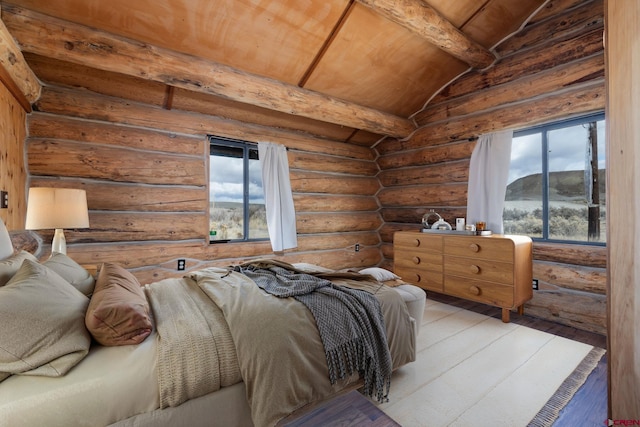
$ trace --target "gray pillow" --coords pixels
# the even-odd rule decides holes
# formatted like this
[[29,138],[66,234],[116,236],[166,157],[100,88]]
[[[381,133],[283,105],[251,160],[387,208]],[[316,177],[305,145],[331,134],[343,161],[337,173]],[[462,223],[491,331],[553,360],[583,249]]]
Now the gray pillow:
[[55,252],[50,258],[43,262],[44,265],[54,271],[86,296],[90,296],[93,292],[95,283],[95,279],[88,271],[65,254]]
[[26,259],[16,274],[4,287],[0,287],[0,357],[0,381],[12,374],[47,376],[51,377],[62,376],[87,355],[91,342],[91,338],[83,323],[89,299],[53,271],[39,263]]
[[28,259],[32,261],[37,262],[37,258],[28,252],[22,251],[16,254],[15,254],[4,260],[0,261],[0,286],[4,286],[8,282],[20,268],[24,260]]

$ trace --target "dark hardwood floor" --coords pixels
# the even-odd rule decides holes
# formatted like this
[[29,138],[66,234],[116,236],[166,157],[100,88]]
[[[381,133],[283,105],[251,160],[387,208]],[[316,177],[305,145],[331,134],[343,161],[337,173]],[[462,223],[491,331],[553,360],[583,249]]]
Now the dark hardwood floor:
[[[607,418],[607,355],[605,354],[587,380],[561,412],[553,427],[596,426],[604,425]],[[525,309],[524,315],[518,315],[516,311],[511,313],[511,322],[594,346],[606,349],[606,337],[602,335],[580,330],[576,328],[528,316]],[[427,298],[433,300],[469,310],[496,318],[501,320],[501,309],[461,299],[427,291]]]

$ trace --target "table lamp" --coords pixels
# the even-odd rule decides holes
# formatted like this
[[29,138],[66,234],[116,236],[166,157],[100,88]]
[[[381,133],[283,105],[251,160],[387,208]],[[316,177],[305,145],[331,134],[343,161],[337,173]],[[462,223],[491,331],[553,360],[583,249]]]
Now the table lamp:
[[64,228],[89,228],[88,210],[85,190],[77,189],[32,187],[29,191],[25,228],[29,230],[55,229],[52,245],[52,254],[56,252],[66,254],[66,242],[63,231]]

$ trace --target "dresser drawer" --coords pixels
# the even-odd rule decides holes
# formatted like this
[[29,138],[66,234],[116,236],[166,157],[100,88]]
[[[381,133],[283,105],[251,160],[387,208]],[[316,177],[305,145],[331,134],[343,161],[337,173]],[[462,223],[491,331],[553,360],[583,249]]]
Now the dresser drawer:
[[401,248],[413,251],[430,252],[441,254],[443,246],[443,237],[440,235],[427,235],[423,233],[409,232],[399,232],[394,235],[394,248]]
[[413,284],[422,288],[439,292],[443,292],[443,276],[441,272],[431,271],[426,270],[413,267],[405,267],[396,265],[394,267],[394,273],[401,277],[403,281]]
[[415,250],[413,251],[407,251],[403,249],[396,249],[394,256],[395,260],[394,263],[394,268],[402,267],[423,269],[436,272],[442,273],[443,269],[442,254]]
[[514,257],[514,245],[513,240],[496,237],[484,237],[480,236],[474,237],[449,236],[444,242],[444,254],[466,257],[472,257],[475,259],[489,259],[493,260],[498,259],[503,262],[513,263]]
[[507,285],[513,285],[514,281],[514,265],[510,263],[496,261],[477,258],[472,258],[444,255],[444,273],[447,275],[452,275],[465,277],[476,280],[481,280],[501,283]]
[[462,298],[505,308],[514,308],[514,290],[513,286],[504,285],[499,283],[489,282],[454,276],[445,275],[444,292],[449,295],[457,296]]

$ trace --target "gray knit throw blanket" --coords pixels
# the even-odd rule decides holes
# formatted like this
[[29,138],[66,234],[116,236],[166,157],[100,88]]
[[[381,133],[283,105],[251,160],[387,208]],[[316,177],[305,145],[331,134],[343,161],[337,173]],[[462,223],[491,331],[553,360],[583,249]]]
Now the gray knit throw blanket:
[[364,379],[364,394],[371,397],[375,391],[378,402],[388,401],[392,364],[387,342],[384,320],[379,302],[373,295],[365,291],[334,285],[331,281],[308,274],[291,271],[279,266],[260,267],[247,264],[233,268],[252,279],[260,288],[277,297],[292,297],[305,305],[313,315],[323,344],[328,366],[331,384],[356,372]]

